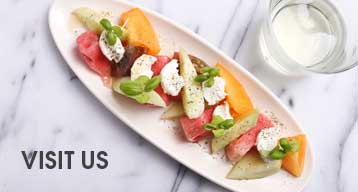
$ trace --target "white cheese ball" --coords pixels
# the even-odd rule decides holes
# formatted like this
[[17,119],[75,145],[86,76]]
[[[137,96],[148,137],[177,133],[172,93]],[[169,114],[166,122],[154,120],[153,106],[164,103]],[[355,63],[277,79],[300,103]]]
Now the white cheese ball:
[[153,71],[151,69],[152,65],[157,61],[157,58],[153,56],[144,54],[135,60],[135,61],[131,69],[131,80],[135,80],[136,79],[140,76],[146,76],[150,79],[153,75]]
[[174,59],[169,62],[169,63],[165,65],[161,71],[160,76],[161,74],[161,85],[165,93],[169,95],[176,96],[177,96],[184,85],[184,80],[179,74],[178,65],[179,67],[178,61],[175,59]]
[[272,128],[265,128],[261,130],[257,137],[256,143],[257,147],[257,149],[261,155],[264,159],[264,160],[268,160],[269,153],[276,147],[280,138],[280,128],[274,127],[270,127]]
[[125,51],[120,39],[117,37],[116,43],[114,45],[110,45],[107,41],[106,36],[106,31],[103,31],[101,34],[99,41],[99,46],[101,50],[104,55],[108,60],[113,61],[117,63],[123,58]]
[[219,116],[225,120],[228,119],[233,119],[233,118],[230,113],[229,103],[225,102],[223,104],[216,106],[215,110],[214,108],[213,116]]
[[205,99],[208,103],[210,105],[214,105],[216,104],[225,98],[227,94],[226,95],[225,88],[225,81],[223,78],[219,77],[214,77],[214,84],[210,87],[206,87],[205,85],[206,81],[205,80],[202,84],[203,95]]

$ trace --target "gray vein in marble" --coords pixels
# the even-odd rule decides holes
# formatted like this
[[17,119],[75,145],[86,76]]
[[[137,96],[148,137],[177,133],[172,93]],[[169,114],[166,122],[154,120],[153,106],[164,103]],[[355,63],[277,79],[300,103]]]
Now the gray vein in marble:
[[22,75],[21,79],[20,84],[13,102],[11,105],[11,106],[6,115],[4,115],[4,119],[2,121],[0,129],[0,142],[8,135],[10,123],[14,121],[16,117],[17,113],[18,106],[20,101],[23,90],[24,84],[27,78],[27,74],[26,72]]
[[70,81],[78,80],[78,77],[76,75],[72,75],[70,78]]
[[202,177],[199,177],[198,185],[197,186],[195,192],[200,192],[201,191],[201,187],[204,181]]
[[23,32],[21,36],[21,38],[20,45],[24,43],[27,39],[27,33],[25,32]]
[[[343,135],[340,140],[339,145],[339,152],[338,159],[339,167],[337,173],[338,182],[337,187],[337,191],[340,192],[345,192],[344,187],[342,179],[343,175],[342,174],[343,160],[344,150],[346,146],[346,143],[351,134],[356,127],[357,129],[357,126],[355,126],[358,122],[358,104],[357,100],[358,96],[358,90],[355,90],[354,95],[355,93],[354,98],[356,98],[354,101],[354,108],[352,115],[353,119],[352,119],[351,123],[349,123],[347,127],[342,130],[344,130]],[[358,85],[358,80],[355,81],[357,82],[356,84]]]
[[[20,84],[17,91],[16,96],[15,96],[7,115],[4,115],[4,117],[1,123],[0,132],[0,143],[2,139],[7,136],[9,131],[8,127],[10,126],[10,123],[14,121],[16,117],[17,113],[18,106],[21,99],[21,96],[23,91],[24,85],[28,75],[35,66],[37,62],[36,56],[32,58],[29,65],[29,68],[25,71],[21,77]],[[11,83],[12,85],[16,85],[17,80],[13,80]],[[32,35],[32,38],[35,38],[35,35]],[[24,41],[26,41],[26,37],[22,37],[24,38]],[[35,32],[32,33],[35,34]],[[32,51],[31,49],[30,52]]]
[[139,173],[136,169],[135,171],[131,171],[123,173],[124,174],[119,175],[119,178],[123,179],[124,178],[128,179],[128,177],[136,177],[140,176],[140,171]]
[[36,57],[35,57],[31,60],[30,67],[33,68],[34,68],[34,67],[36,64]]
[[350,56],[354,56],[356,54],[357,46],[355,46],[352,52],[352,55]]
[[144,142],[145,144],[146,142],[139,134],[138,137],[138,141],[137,142],[139,146],[143,146]]
[[194,30],[195,33],[198,34],[199,34],[200,30],[200,26],[198,25],[197,25]]
[[229,30],[232,23],[237,12],[238,11],[242,1],[240,0],[239,0],[235,7],[234,11],[230,18],[225,30],[224,34],[223,34],[219,44],[219,48],[221,48],[224,42],[226,36]]
[[52,131],[54,135],[57,135],[63,132],[63,129],[59,127],[55,127],[57,128],[53,129],[53,131]]
[[[262,65],[256,64],[258,63],[254,63],[252,64],[248,66],[247,65],[247,70],[254,74],[256,74],[257,71],[261,69],[262,69]],[[238,50],[233,58],[235,59],[237,56],[239,51]]]
[[20,42],[18,46],[20,46],[20,47],[24,45],[25,41],[26,43],[28,39],[29,41],[29,39],[32,40],[36,38],[36,31],[34,30],[29,30],[31,31],[25,30],[24,29],[21,35],[21,39]]
[[277,95],[279,98],[283,96],[286,92],[286,89],[285,88],[281,88],[281,89]]
[[177,192],[184,177],[187,170],[188,169],[184,166],[180,164],[179,165],[175,179],[170,191],[171,192]]
[[288,103],[291,108],[294,108],[294,102],[292,97],[291,97],[288,99]]
[[348,129],[344,129],[346,130],[342,138],[341,139],[339,146],[340,147],[338,159],[339,163],[339,168],[337,172],[338,181],[337,190],[340,192],[344,192],[344,186],[342,183],[342,163],[344,162],[343,159],[343,153],[346,146],[346,143],[348,139],[353,131],[355,127],[355,123],[358,122],[358,115],[356,111],[355,113],[355,118],[353,122],[354,122]]
[[238,45],[236,51],[235,49],[235,54],[233,58],[236,58],[239,52],[241,46],[244,41],[249,28],[250,28],[252,22],[256,11],[260,1],[258,0],[256,0],[256,2],[255,7],[251,13],[249,19],[250,17],[249,21],[245,27],[244,33],[243,33],[242,37],[241,37]]
[[70,69],[67,65],[66,68],[68,72],[70,78],[68,79],[71,81],[78,80],[78,78],[76,74],[71,70],[73,69]]

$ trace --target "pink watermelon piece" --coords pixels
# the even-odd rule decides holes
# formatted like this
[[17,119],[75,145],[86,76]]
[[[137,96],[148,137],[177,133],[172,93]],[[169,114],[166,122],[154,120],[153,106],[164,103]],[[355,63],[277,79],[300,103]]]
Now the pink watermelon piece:
[[197,142],[199,141],[206,136],[210,135],[212,131],[208,131],[203,128],[204,124],[211,122],[212,118],[212,115],[214,108],[208,108],[210,109],[206,109],[200,117],[194,119],[190,119],[186,116],[184,116],[180,118],[180,122],[184,132],[186,139],[191,142]]
[[157,88],[155,90],[161,97],[164,101],[166,104],[167,105],[169,105],[170,101],[170,96],[164,93],[164,91],[160,84],[159,84]]
[[[152,66],[151,69],[153,72],[153,76],[158,76],[165,65],[169,63],[171,59],[167,56],[161,56],[157,55],[159,56],[154,56],[158,59],[157,60]],[[170,95],[165,94],[160,84],[155,90],[162,98],[168,106],[170,102],[170,99],[171,101]]]
[[[170,62],[171,60],[172,59],[167,56],[155,56],[157,59],[157,61],[153,64],[151,69],[153,72],[154,73],[153,76],[160,75],[160,73],[164,66]],[[156,90],[158,94],[159,94],[161,95],[163,99],[167,102],[167,100],[171,101],[172,100],[177,101],[181,101],[181,94],[177,95],[179,96],[174,96],[168,95],[163,92],[165,95],[163,95],[161,94],[162,92],[161,90]],[[159,89],[161,89],[160,87]]]
[[173,96],[169,95],[170,100],[172,101],[176,101],[181,102],[182,100],[182,96],[181,91],[177,96]]
[[264,115],[263,114],[259,114],[258,120],[256,126],[250,129],[238,138],[231,142],[226,148],[226,154],[229,160],[233,162],[237,162],[238,161],[256,144],[256,140],[257,136],[261,130],[265,128],[269,128],[274,126],[272,122]]
[[157,59],[157,61],[152,65],[151,70],[152,70],[154,74],[152,75],[155,76],[160,75],[160,73],[162,69],[166,64],[170,62],[171,59],[167,56],[155,56]]
[[98,37],[96,32],[94,31],[89,31],[81,34],[76,40],[79,51],[82,57],[86,63],[88,67],[100,75],[103,79],[110,78],[111,74],[111,64],[109,60],[105,57],[100,49],[99,44],[99,37]]

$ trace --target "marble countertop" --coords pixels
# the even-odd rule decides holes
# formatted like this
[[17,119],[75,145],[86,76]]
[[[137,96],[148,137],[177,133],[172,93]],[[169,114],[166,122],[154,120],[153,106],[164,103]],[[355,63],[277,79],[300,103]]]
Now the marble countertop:
[[[49,32],[47,14],[52,0],[27,1],[23,0],[2,0],[0,8],[0,15],[2,19],[2,26],[0,30],[0,56],[1,60],[0,83],[1,92],[0,97],[0,191],[134,191],[169,191],[173,192],[202,191],[224,191],[226,190],[199,176],[178,163],[144,140],[114,116],[100,103],[89,92],[78,80],[67,66],[56,48]],[[311,140],[315,156],[315,169],[311,180],[304,191],[347,192],[358,192],[358,167],[355,161],[358,155],[358,68],[335,75],[319,75],[301,78],[286,77],[276,73],[265,66],[258,52],[258,44],[257,39],[265,1],[261,0],[229,0],[215,1],[198,0],[194,1],[184,0],[135,0],[134,2],[154,10],[191,29],[236,60],[257,77],[277,95],[291,110],[302,124]],[[43,150],[73,150],[78,152],[83,150],[108,151],[109,168],[102,170],[84,170],[76,165],[70,170],[27,169],[20,151]]]

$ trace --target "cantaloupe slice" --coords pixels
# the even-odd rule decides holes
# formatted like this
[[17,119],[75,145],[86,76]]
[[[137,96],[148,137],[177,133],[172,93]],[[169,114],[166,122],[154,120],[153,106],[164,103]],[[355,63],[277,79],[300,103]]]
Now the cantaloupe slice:
[[119,22],[122,27],[125,24],[124,28],[127,30],[128,38],[128,43],[132,45],[144,47],[148,48],[148,54],[155,55],[159,53],[160,51],[160,46],[157,35],[151,24],[147,18],[142,11],[138,8],[134,8],[122,14]]
[[218,63],[216,66],[220,68],[220,72],[219,75],[221,77],[225,80],[226,84],[225,89],[228,95],[227,96],[227,100],[229,103],[231,110],[230,109],[231,114],[235,119],[239,119],[250,113],[254,111],[254,106],[247,93],[245,89],[242,85],[225,67]]
[[295,139],[299,142],[300,145],[299,150],[298,152],[289,152],[282,160],[282,168],[284,169],[293,175],[298,177],[301,176],[304,167],[305,157],[306,147],[307,143],[306,136],[302,134],[303,135],[298,135],[293,137],[287,138],[290,140],[294,138]]

